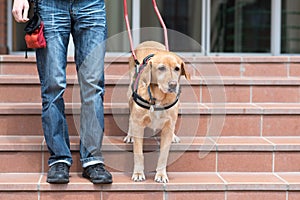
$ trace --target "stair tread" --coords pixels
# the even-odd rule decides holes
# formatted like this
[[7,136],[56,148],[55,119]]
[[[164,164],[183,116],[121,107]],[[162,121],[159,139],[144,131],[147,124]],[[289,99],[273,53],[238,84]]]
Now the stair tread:
[[[299,77],[275,77],[277,76],[271,77],[247,77],[225,76],[210,76],[206,77],[198,76],[192,76],[190,81],[182,80],[182,85],[299,85],[300,81]],[[39,84],[39,79],[37,75],[25,75],[11,74],[9,75],[0,75],[0,84]],[[125,85],[123,84],[129,85],[129,79],[128,75],[115,75],[107,74],[105,77],[105,84],[118,84]],[[67,75],[67,80],[68,84],[77,84],[77,75]]]
[[[231,63],[238,62],[236,63],[245,62],[252,62],[256,63],[258,62],[262,63],[267,62],[300,62],[300,56],[294,56],[296,55],[288,56],[289,55],[283,56],[241,56],[208,56],[210,57],[200,55],[200,56],[195,55],[183,54],[184,58],[185,57],[188,62],[198,62],[210,60],[216,62],[224,62]],[[2,55],[0,56],[0,60],[3,62],[35,62],[36,58],[34,54],[33,55],[26,58],[22,55]],[[128,58],[132,55],[128,52],[125,56],[124,53],[120,54],[112,53],[108,52],[106,55],[105,60],[107,62],[128,62]],[[68,62],[74,62],[74,58],[73,56],[69,56],[68,58]]]
[[[281,114],[285,115],[292,114],[300,114],[300,103],[208,103],[186,102],[181,102],[179,112],[181,114]],[[38,103],[0,103],[0,114],[41,114],[41,103],[37,102]],[[105,114],[129,114],[128,104],[124,98],[124,103],[104,103],[104,110]],[[65,103],[66,107],[66,114],[79,113],[80,107],[80,103]]]
[[[205,137],[194,137],[180,137],[180,143],[172,144],[171,151],[300,151],[300,137],[256,137],[248,136],[230,137],[222,136],[213,138]],[[0,136],[0,151],[46,151],[47,149],[43,136]],[[123,143],[123,136],[104,136],[102,149],[109,152],[116,151],[116,152],[127,151],[132,151],[132,144]],[[151,138],[145,138],[144,143],[144,150],[157,150],[158,148],[160,139],[156,136]],[[79,136],[70,136],[71,149],[74,151],[79,151]]]
[[[1,62],[9,62],[16,63],[20,62],[24,63],[29,63],[36,62],[36,58],[34,54],[33,55],[28,57],[29,58],[25,58],[24,55],[0,55],[0,58]],[[105,57],[105,62],[128,62],[128,58],[130,57],[130,53],[129,53],[126,55],[122,54],[122,56],[117,56],[113,54],[108,53]],[[74,57],[72,56],[68,56],[67,61],[70,62],[74,62]]]
[[94,185],[86,179],[82,178],[81,173],[70,173],[70,183],[58,185],[51,184],[51,185],[46,182],[46,173],[0,173],[0,190],[3,191],[178,191],[176,192],[185,191],[226,191],[251,190],[255,191],[274,190],[280,191],[291,190],[300,190],[300,173],[224,173],[202,172],[168,172],[170,183],[156,183],[153,181],[154,177],[154,173],[150,173],[146,174],[147,181],[143,182],[132,182],[130,173],[113,172],[113,184],[109,185]]

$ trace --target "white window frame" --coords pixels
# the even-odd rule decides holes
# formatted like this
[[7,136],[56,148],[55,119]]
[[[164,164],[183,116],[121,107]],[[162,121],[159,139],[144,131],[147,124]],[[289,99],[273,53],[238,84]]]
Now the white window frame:
[[205,55],[210,55],[211,48],[210,45],[210,38],[211,40],[210,34],[211,24],[210,26],[211,18],[211,1],[209,0],[202,0],[202,36],[202,45],[204,49],[203,48],[204,54]]
[[9,54],[12,54],[11,49],[12,51],[13,42],[12,40],[13,36],[12,38],[13,33],[12,26],[13,21],[12,16],[12,5],[10,0],[7,0],[7,31],[6,29],[7,35],[7,43]]
[[276,56],[281,54],[281,8],[282,8],[281,4],[281,0],[280,1],[276,0],[272,0],[271,4],[271,51],[272,55]]
[[[140,21],[141,23],[141,0],[132,0],[132,30],[135,30],[140,28],[141,26]],[[137,46],[140,42],[141,38],[140,33],[140,31],[133,31],[133,42],[134,46]]]

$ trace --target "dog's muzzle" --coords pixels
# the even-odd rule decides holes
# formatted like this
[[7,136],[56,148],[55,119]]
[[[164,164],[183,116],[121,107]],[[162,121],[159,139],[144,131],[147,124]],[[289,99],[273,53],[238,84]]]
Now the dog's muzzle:
[[168,92],[173,93],[173,92],[177,92],[177,85],[178,87],[177,81],[170,81],[168,84]]

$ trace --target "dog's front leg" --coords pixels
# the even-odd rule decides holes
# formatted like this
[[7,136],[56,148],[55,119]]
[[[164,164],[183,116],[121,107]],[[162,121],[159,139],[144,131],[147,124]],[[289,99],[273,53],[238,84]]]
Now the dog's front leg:
[[167,174],[166,169],[169,153],[170,148],[172,141],[174,129],[167,126],[168,127],[163,128],[161,135],[160,153],[157,166],[155,178],[155,181],[161,183],[167,183],[169,180]]
[[[133,146],[134,160],[134,169],[132,177],[132,180],[137,181],[143,181],[145,180],[144,169],[144,165],[143,146],[143,138],[144,130],[141,126],[140,128],[136,127],[134,129],[133,139],[134,138]],[[135,132],[135,131],[139,131],[137,132]]]

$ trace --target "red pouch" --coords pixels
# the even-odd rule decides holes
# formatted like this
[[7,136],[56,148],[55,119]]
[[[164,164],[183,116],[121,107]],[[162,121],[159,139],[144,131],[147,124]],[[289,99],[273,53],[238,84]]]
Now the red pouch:
[[45,40],[43,31],[44,29],[44,24],[39,15],[37,14],[39,13],[35,13],[34,15],[29,21],[24,30],[26,32],[25,39],[27,47],[28,48],[45,48],[46,46],[46,40]]

